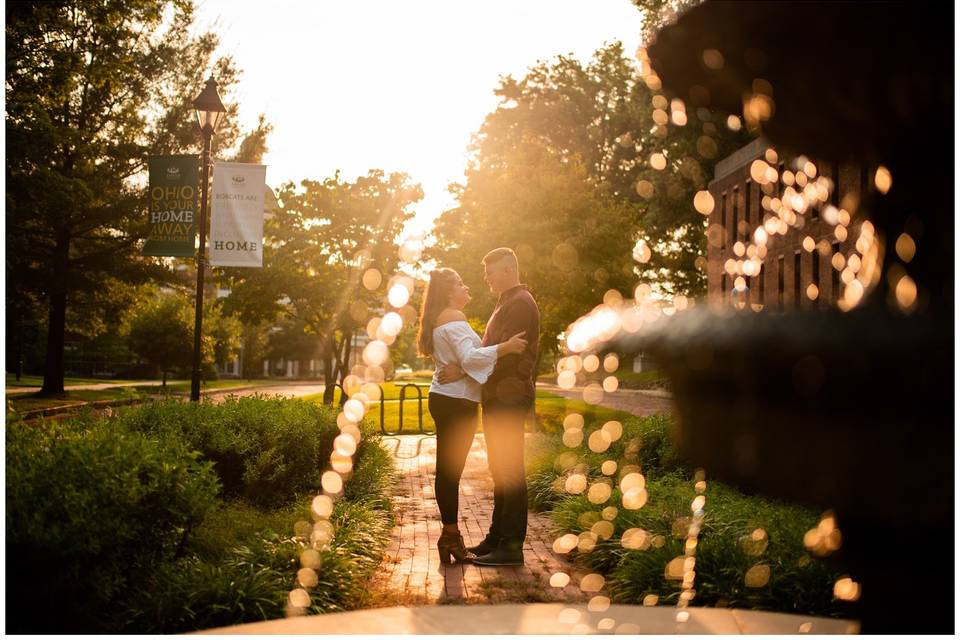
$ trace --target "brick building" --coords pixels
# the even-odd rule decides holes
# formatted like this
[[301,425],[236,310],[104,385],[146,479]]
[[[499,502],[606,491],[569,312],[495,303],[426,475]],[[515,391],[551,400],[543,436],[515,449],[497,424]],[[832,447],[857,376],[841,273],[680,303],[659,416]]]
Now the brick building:
[[[766,156],[770,145],[762,139],[757,139],[720,161],[715,167],[715,179],[707,185],[715,204],[709,217],[707,274],[708,278],[708,302],[719,306],[741,300],[757,310],[764,308],[772,312],[832,306],[843,296],[844,281],[841,276],[847,262],[856,252],[855,247],[860,221],[848,217],[856,209],[871,181],[866,167],[841,165],[837,168],[826,162],[817,162],[811,176],[800,177],[793,158]],[[781,197],[784,189],[783,176],[785,170],[798,177],[795,184],[813,182],[822,175],[839,187],[832,190],[820,209],[811,208],[806,211],[800,228],[791,225],[784,234],[767,233],[766,254],[758,256],[762,262],[759,273],[743,276],[747,289],[745,293],[734,294],[736,274],[730,272],[728,261],[747,260],[745,251],[753,239],[753,235],[773,214],[763,206],[763,199]],[[751,164],[765,157],[777,171],[778,181],[764,185],[751,178]],[[824,220],[823,211],[833,204],[832,215],[840,214],[841,224]]]

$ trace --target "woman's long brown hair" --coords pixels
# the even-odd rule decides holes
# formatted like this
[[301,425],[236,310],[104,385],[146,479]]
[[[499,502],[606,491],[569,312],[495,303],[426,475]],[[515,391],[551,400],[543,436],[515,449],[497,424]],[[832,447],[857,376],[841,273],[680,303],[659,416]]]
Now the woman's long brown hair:
[[428,286],[422,302],[417,340],[418,349],[421,356],[432,356],[433,348],[433,333],[439,313],[449,305],[454,287],[459,279],[459,275],[455,270],[447,268],[439,268],[431,272]]

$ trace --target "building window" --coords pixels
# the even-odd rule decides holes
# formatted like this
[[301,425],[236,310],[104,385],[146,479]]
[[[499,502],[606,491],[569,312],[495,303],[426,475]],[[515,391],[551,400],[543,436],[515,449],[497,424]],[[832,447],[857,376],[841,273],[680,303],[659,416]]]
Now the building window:
[[784,311],[785,305],[784,306],[785,288],[785,259],[783,255],[778,256],[778,308],[780,312]]
[[839,208],[841,200],[840,177],[840,167],[838,162],[835,162],[832,167],[832,171],[831,178],[833,182],[833,190],[831,194],[830,202]]
[[739,239],[739,193],[738,188],[734,188],[732,196],[732,207],[731,244],[735,244]]
[[759,281],[758,286],[758,291],[757,298],[760,305],[764,305],[765,301],[765,265],[761,262],[758,278]]
[[814,306],[819,306],[821,286],[820,277],[820,257],[819,250],[815,249],[812,253],[812,283],[818,288],[818,295],[814,302]]
[[801,252],[796,250],[794,258],[794,307],[798,309],[801,307]]
[[[832,292],[832,298],[834,302],[838,301],[840,297],[840,271],[835,268],[831,268]],[[840,253],[840,243],[834,243],[833,249],[834,254]]]
[[727,192],[722,192],[721,217],[721,227],[722,231],[721,242],[721,250],[725,249],[728,243],[727,242]]

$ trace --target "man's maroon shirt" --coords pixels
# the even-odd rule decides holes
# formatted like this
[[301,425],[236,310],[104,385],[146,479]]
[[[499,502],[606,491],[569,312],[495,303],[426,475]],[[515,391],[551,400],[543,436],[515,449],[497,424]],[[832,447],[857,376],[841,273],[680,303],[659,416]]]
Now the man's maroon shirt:
[[515,334],[525,331],[524,338],[529,342],[523,353],[506,355],[499,358],[493,372],[482,388],[482,401],[485,405],[491,403],[518,406],[526,406],[534,401],[535,391],[536,365],[539,344],[539,308],[525,285],[520,284],[502,293],[486,327],[482,341],[483,346],[495,345],[506,341]]

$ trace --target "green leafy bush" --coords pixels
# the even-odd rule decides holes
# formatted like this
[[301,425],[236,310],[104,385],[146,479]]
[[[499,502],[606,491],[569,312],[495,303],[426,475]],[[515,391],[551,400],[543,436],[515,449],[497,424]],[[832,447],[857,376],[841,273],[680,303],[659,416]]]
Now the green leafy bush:
[[[294,521],[309,518],[309,502],[305,501],[295,507],[266,514],[242,503],[230,503],[210,516],[189,544],[190,557],[167,563],[125,598],[120,610],[118,630],[139,633],[173,633],[259,621],[282,617],[289,592],[294,587],[299,555],[308,547],[308,540],[292,535]],[[320,554],[319,584],[309,589],[311,604],[307,613],[313,614],[349,610],[363,605],[367,592],[367,583],[381,561],[393,523],[388,511],[376,500],[342,500],[336,503],[330,521],[334,527],[334,538]],[[228,548],[221,545],[243,541]],[[239,527],[230,528],[239,519]]]
[[[11,631],[174,633],[281,617],[307,540],[295,536],[295,522],[311,520],[310,507],[338,431],[335,410],[296,400],[256,397],[230,400],[220,404],[165,401],[133,409],[108,420],[90,413],[40,427],[10,423],[7,435],[7,502],[8,578],[13,581],[9,603],[20,608],[8,618]],[[367,582],[381,560],[392,526],[388,491],[393,464],[370,425],[363,424],[364,437],[331,518],[336,534],[321,554],[320,584],[310,589],[313,613],[351,609],[364,601]],[[215,500],[222,482],[226,502]],[[59,615],[46,615],[51,606]]]
[[[612,537],[598,540],[592,551],[569,553],[577,564],[606,576],[606,585],[614,602],[640,605],[647,595],[657,595],[660,604],[671,605],[677,602],[681,589],[680,582],[667,577],[664,570],[671,559],[684,555],[684,542],[695,494],[692,469],[682,463],[670,441],[668,417],[658,416],[625,420],[623,436],[602,454],[590,452],[584,444],[574,450],[563,445],[559,434],[548,435],[536,445],[527,471],[532,505],[549,509],[557,533],[581,534],[602,518],[601,509],[607,505],[618,506]],[[806,508],[744,494],[720,482],[707,482],[705,513],[696,548],[696,576],[694,605],[734,607],[831,616],[844,615],[842,607],[832,598],[832,586],[840,574],[824,561],[810,556],[802,543],[805,531],[817,525],[818,513]],[[647,503],[639,510],[622,509],[618,480],[627,464],[638,465],[646,479]],[[564,490],[565,479],[574,472],[587,474],[588,485],[605,477],[613,483],[611,497],[603,504],[592,504],[585,494],[571,495]],[[640,550],[624,549],[620,540],[624,530],[640,527],[663,543]],[[757,564],[769,566],[769,580],[761,586],[746,586],[746,573]],[[604,476],[599,469],[604,460],[618,461],[618,470],[613,476]],[[764,544],[750,544],[748,536],[758,528],[767,534]],[[584,428],[586,435],[603,425],[593,423]]]
[[634,417],[622,421],[623,433],[606,451],[597,454],[586,447],[590,434],[603,427],[604,422],[598,421],[591,422],[589,416],[585,416],[583,445],[573,449],[566,447],[562,441],[562,428],[551,433],[539,435],[528,458],[527,470],[529,499],[531,507],[540,510],[550,510],[563,495],[563,482],[570,473],[577,471],[587,474],[590,481],[602,476],[600,468],[605,460],[615,460],[622,464],[638,465],[648,479],[682,470],[683,466],[669,436],[671,425],[669,416],[657,415],[646,417]]
[[321,472],[332,450],[332,442],[339,433],[334,409],[309,402],[257,395],[243,398],[229,397],[218,405],[208,401],[198,403],[158,402],[138,408],[125,414],[122,419],[129,429],[150,434],[173,434],[213,463],[222,483],[225,499],[241,498],[263,507],[279,507],[297,497],[318,490]]
[[[98,625],[97,618],[104,606],[160,561],[175,556],[215,501],[220,486],[210,463],[203,462],[177,439],[130,433],[115,423],[88,418],[36,425],[10,420],[6,434],[6,525],[8,586],[8,631],[95,630]],[[47,613],[51,606],[59,611],[55,617]]]
[[263,538],[255,539],[256,551],[246,546],[234,547],[212,558],[195,555],[161,565],[123,599],[115,620],[115,630],[131,633],[181,633],[196,630],[283,617],[285,602],[293,580],[298,545],[290,539],[281,539],[275,534],[265,533]]

